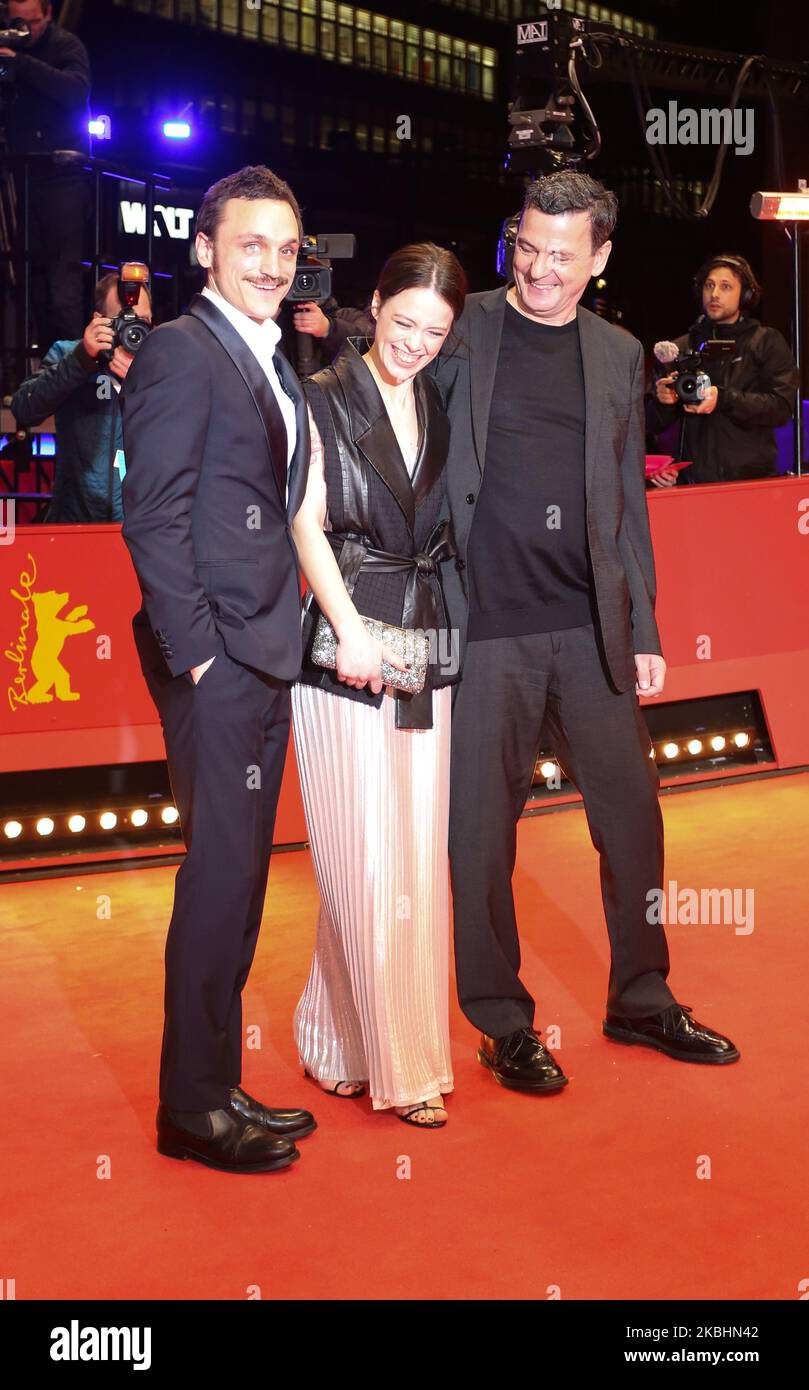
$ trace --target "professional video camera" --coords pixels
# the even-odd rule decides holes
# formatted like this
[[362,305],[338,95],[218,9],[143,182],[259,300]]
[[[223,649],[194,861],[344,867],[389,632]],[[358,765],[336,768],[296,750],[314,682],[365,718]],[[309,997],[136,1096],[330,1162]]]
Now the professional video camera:
[[151,330],[150,323],[136,314],[135,310],[142,288],[149,289],[149,269],[144,263],[126,262],[121,265],[117,287],[120,302],[123,307],[122,312],[111,321],[114,336],[111,348],[98,354],[98,360],[106,364],[110,362],[114,349],[119,346],[132,355],[136,353]]
[[653,350],[655,358],[666,367],[665,375],[675,375],[673,386],[675,393],[682,404],[698,403],[706,398],[712,385],[711,379],[704,367],[735,354],[737,346],[733,339],[711,339],[701,343],[698,349],[681,354],[674,343],[666,340],[656,343]]
[[319,304],[325,302],[332,294],[331,270],[328,265],[319,264],[310,258],[322,257],[329,260],[353,258],[356,254],[356,237],[352,234],[304,235],[298,254],[296,269],[292,288],[286,299],[291,302],[313,302]]
[[[575,56],[591,36],[603,37],[614,32],[612,24],[584,20],[561,11],[542,10],[535,20],[513,24],[512,77],[512,98],[508,106],[508,151],[504,166],[507,171],[533,177],[564,168],[580,169],[599,152],[601,140],[595,118],[577,80]],[[505,280],[513,279],[512,264],[519,213],[504,220],[497,249],[497,271]]]
[[[292,288],[286,298],[291,304],[312,302],[318,305],[325,303],[332,296],[332,282],[330,261],[334,259],[352,259],[356,254],[356,236],[351,234],[304,235],[299,250]],[[297,331],[297,369],[300,376],[310,375],[315,364],[311,336]],[[324,264],[318,260],[322,257],[328,263]]]

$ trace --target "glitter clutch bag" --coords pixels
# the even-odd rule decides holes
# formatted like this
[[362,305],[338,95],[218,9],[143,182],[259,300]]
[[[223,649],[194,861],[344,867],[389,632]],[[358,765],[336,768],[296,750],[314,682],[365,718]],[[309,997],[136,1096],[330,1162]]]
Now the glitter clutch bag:
[[[391,649],[397,657],[410,665],[410,671],[400,671],[383,659],[381,665],[381,678],[384,684],[410,694],[419,694],[424,687],[430,650],[429,636],[418,630],[401,628],[360,615],[365,626],[371,636]],[[335,669],[337,643],[336,634],[324,614],[321,614],[316,627],[311,652],[311,659],[316,665],[329,669]]]

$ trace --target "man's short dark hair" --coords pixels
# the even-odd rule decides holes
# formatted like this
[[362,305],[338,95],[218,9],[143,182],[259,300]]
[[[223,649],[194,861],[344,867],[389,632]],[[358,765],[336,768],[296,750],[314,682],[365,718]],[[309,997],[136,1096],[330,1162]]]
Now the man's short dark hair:
[[296,218],[299,240],[303,235],[301,213],[298,203],[288,184],[264,165],[246,167],[221,179],[209,188],[205,194],[196,219],[196,232],[204,234],[210,241],[214,240],[217,229],[224,215],[224,208],[227,201],[234,198],[255,200],[270,199],[289,203]]
[[[110,272],[99,279],[96,283],[94,290],[94,297],[93,304],[94,310],[106,317],[106,305],[109,294],[113,290],[117,290],[119,276],[117,272]],[[146,292],[151,304],[151,297],[148,287],[144,285]]]
[[522,212],[533,209],[549,215],[578,211],[589,211],[591,222],[591,249],[594,254],[609,239],[617,221],[618,203],[616,196],[599,182],[586,174],[570,170],[559,170],[533,181],[526,191]]

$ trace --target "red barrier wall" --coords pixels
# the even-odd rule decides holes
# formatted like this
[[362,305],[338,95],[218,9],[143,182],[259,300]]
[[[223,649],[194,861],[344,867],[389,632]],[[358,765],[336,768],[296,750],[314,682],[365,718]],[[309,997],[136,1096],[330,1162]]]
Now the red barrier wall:
[[[681,488],[648,493],[658,580],[657,611],[668,671],[665,695],[671,701],[749,689],[759,690],[779,768],[809,764],[809,477],[774,481]],[[9,771],[151,760],[163,757],[161,730],[139,667],[129,624],[140,600],[137,583],[117,524],[73,527],[19,527],[10,544],[0,544],[0,649],[2,653],[0,769]],[[277,824],[277,843],[294,843],[306,838],[293,754],[288,760]]]

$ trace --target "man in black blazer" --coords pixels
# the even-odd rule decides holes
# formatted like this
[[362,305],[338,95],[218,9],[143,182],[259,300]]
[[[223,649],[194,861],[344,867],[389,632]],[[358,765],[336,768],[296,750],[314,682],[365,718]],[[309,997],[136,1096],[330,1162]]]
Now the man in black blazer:
[[663,829],[658,800],[659,778],[637,696],[661,693],[666,669],[654,615],[655,577],[644,486],[643,351],[638,340],[578,306],[589,279],[604,270],[617,213],[617,199],[586,174],[560,170],[528,187],[515,244],[510,286],[469,296],[453,342],[436,366],[452,425],[447,481],[458,558],[445,564],[444,587],[451,625],[458,629],[463,665],[453,707],[450,845],[459,1000],[467,1016],[482,1034],[478,1058],[504,1086],[541,1093],[559,1090],[568,1080],[533,1028],[535,1002],[519,978],[520,950],[511,883],[516,853],[516,827],[531,786],[544,729],[566,774],[581,791],[593,843],[600,853],[602,895],[612,954],[604,1034],[619,1042],[651,1046],[677,1059],[714,1063],[733,1062],[740,1055],[730,1040],[693,1020],[666,984],[670,963],[664,931],[650,908],[663,884]]
[[275,819],[289,733],[289,685],[301,669],[300,576],[289,526],[304,494],[310,455],[306,405],[294,372],[278,350],[277,311],[292,282],[302,233],[299,207],[288,185],[260,165],[222,179],[207,192],[197,218],[196,256],[208,273],[206,286],[180,318],[155,330],[142,346],[126,379],[123,397],[126,474],[123,488],[124,534],[141,587],[143,604],[132,625],[145,677],[162,720],[170,778],[188,852],[178,872],[166,950],[165,1015],[157,1124],[159,1152],[235,1172],[274,1171],[300,1157],[294,1142],[316,1128],[309,1111],[264,1106],[241,1089],[242,993],[254,954],[263,909]]

